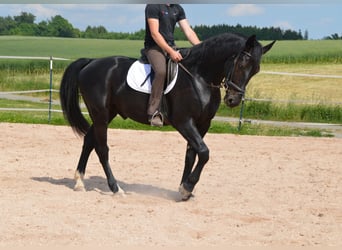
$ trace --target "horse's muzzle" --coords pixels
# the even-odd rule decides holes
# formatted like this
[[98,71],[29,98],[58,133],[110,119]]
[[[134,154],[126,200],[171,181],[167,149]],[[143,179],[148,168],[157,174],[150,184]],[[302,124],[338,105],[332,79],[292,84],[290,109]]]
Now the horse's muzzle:
[[241,101],[242,97],[240,94],[226,94],[224,98],[224,102],[228,107],[233,108],[239,105]]

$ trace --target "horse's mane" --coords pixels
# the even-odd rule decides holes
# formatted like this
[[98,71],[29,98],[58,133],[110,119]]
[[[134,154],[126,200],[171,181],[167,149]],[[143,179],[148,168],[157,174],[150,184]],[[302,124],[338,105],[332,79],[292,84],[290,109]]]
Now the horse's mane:
[[224,33],[209,38],[205,40],[201,43],[192,47],[188,58],[187,59],[188,64],[192,64],[205,59],[207,61],[218,60],[219,58],[226,59],[227,55],[231,54],[235,52],[237,53],[241,50],[243,45],[247,38],[239,34],[229,33]]

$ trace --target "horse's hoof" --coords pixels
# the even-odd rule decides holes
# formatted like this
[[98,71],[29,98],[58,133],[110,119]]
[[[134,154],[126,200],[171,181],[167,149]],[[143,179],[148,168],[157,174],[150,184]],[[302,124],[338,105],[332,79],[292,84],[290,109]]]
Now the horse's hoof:
[[123,197],[127,196],[126,195],[125,191],[117,184],[118,191],[114,192],[113,195]]
[[74,191],[81,192],[85,192],[86,191],[84,186],[82,185],[75,185],[74,187]]
[[179,192],[181,195],[183,201],[186,201],[190,199],[192,195],[192,193],[186,190],[183,184],[181,184],[179,188]]
[[74,191],[82,191],[82,192],[86,191],[84,185],[83,178],[84,180],[84,174],[79,173],[78,169],[77,171],[76,169],[74,177],[75,181],[76,182],[74,187]]

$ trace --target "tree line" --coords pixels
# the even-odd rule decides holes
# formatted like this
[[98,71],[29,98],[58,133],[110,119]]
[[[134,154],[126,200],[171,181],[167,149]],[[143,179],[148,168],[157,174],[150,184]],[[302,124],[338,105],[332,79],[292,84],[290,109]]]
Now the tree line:
[[[73,27],[71,23],[60,15],[57,15],[48,20],[35,23],[36,18],[32,13],[22,12],[17,16],[0,17],[0,35],[11,35],[34,36],[59,37],[82,38],[115,39],[143,40],[145,33],[144,29],[132,33],[128,32],[110,32],[103,26],[89,26],[83,31]],[[308,32],[306,29],[303,34],[301,30],[297,31],[291,30],[283,30],[278,27],[267,27],[261,28],[254,26],[242,26],[239,24],[234,26],[223,24],[210,26],[204,25],[194,26],[193,28],[201,40],[204,40],[212,36],[226,32],[240,33],[246,35],[256,34],[259,40],[307,40],[309,36]],[[178,27],[176,27],[175,34],[175,40],[186,40],[185,36]],[[338,39],[342,39],[342,37],[336,33],[322,39],[330,39],[334,40]]]

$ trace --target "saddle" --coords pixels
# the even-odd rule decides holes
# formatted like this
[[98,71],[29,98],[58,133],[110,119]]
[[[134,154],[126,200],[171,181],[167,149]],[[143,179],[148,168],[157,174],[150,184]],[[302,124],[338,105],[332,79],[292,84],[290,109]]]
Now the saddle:
[[[148,61],[143,48],[141,51],[141,57],[132,64],[129,69],[127,73],[126,82],[130,88],[139,92],[143,93],[150,94],[152,86],[151,85],[154,77],[154,73],[152,68]],[[174,62],[169,58],[167,56],[167,74],[164,86],[164,95],[170,92],[173,88],[175,86],[178,74],[178,64]],[[160,110],[163,115],[163,117],[167,117],[168,111],[168,106],[163,95],[161,102],[161,110]],[[190,53],[190,49],[183,49],[179,51],[185,59]]]
[[[129,87],[139,92],[150,94],[152,88],[151,84],[154,77],[154,73],[151,66],[148,62],[143,50],[142,49],[141,57],[134,62],[130,67],[127,73],[126,81]],[[173,88],[175,86],[179,70],[178,67],[181,64],[174,63],[171,59],[167,59],[167,76],[165,80],[164,90],[164,94],[169,93]],[[190,49],[181,49],[180,52],[184,59],[190,53]]]
[[[176,76],[178,71],[177,64],[177,63],[172,60],[169,56],[166,56],[167,63],[166,76],[166,80],[164,85],[164,89],[167,87]],[[145,64],[149,64],[148,60],[145,53],[145,49],[141,49],[141,56],[139,60],[141,63]],[[183,48],[178,51],[182,54],[183,58],[187,57],[189,55],[190,51],[190,49],[188,48]],[[154,77],[154,72],[152,68],[151,67],[151,72],[148,76],[147,78],[150,77],[151,77],[151,83]],[[144,85],[147,80],[148,79],[146,79],[145,80],[143,83]]]

